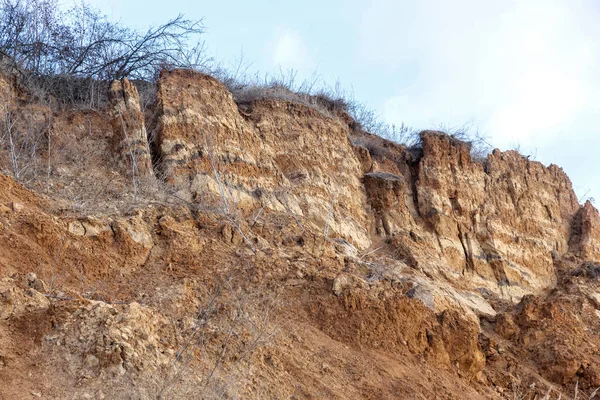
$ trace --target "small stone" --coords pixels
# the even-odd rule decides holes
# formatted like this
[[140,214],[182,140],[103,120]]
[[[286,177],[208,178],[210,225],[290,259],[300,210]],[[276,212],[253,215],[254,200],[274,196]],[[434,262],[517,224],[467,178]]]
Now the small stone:
[[348,278],[345,276],[339,276],[334,279],[332,289],[335,295],[337,296],[341,296],[346,286],[348,286]]
[[96,356],[92,355],[88,355],[85,360],[85,365],[89,368],[93,368],[98,366],[99,364],[99,360]]
[[32,396],[40,398],[42,397],[42,394],[39,392],[32,391],[30,392]]
[[600,294],[598,293],[592,293],[588,295],[588,298],[589,300],[596,309],[600,309]]
[[332,290],[336,296],[341,296],[347,287],[359,287],[363,289],[368,289],[368,285],[367,282],[360,278],[355,276],[342,274],[337,277],[333,280]]
[[14,212],[18,212],[22,211],[24,207],[23,204],[15,202],[12,203],[12,208]]
[[69,223],[68,227],[68,231],[72,234],[78,236],[84,236],[85,234],[85,228],[81,222],[79,221],[74,221]]
[[46,284],[41,280],[39,279],[35,273],[31,272],[27,274],[27,278],[28,286],[33,289],[39,292],[44,293],[48,291]]

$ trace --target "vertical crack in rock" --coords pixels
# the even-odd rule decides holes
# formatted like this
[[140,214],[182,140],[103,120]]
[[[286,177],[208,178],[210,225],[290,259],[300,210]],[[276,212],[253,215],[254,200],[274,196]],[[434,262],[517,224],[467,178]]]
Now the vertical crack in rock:
[[472,273],[476,270],[475,269],[470,243],[464,244],[468,239],[465,234],[464,234],[460,223],[457,223],[457,226],[459,234],[458,237],[464,253],[465,261],[465,271]]
[[410,184],[414,206],[416,210],[419,217],[423,218],[421,212],[419,203],[418,188],[418,183],[420,171],[420,166],[421,160],[423,156],[423,152],[421,151],[416,155],[415,159],[411,159],[408,163],[409,170],[410,174]]

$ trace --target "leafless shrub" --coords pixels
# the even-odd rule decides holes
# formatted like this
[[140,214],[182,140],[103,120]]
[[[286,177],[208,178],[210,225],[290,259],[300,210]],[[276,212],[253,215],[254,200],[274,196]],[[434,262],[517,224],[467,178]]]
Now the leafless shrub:
[[582,391],[579,386],[579,381],[576,382],[573,391],[573,396],[571,397],[569,393],[565,393],[561,390],[551,386],[546,390],[541,390],[541,388],[537,387],[536,382],[525,385],[522,378],[511,375],[511,382],[509,390],[505,394],[505,398],[509,400],[532,400],[536,399],[547,400],[570,400],[577,400],[581,398],[590,400],[595,399],[600,387],[587,392]]
[[197,39],[203,32],[202,20],[190,20],[179,15],[163,24],[151,27],[146,31],[131,29],[111,21],[84,1],[69,9],[61,7],[58,0],[0,0],[0,52],[4,57],[14,60],[14,66],[19,72],[20,83],[37,99],[51,104],[99,108],[106,103],[107,82],[126,77],[139,80],[154,81],[160,69],[177,67],[199,68],[209,60],[205,55],[205,45]]
[[[169,368],[158,394],[158,399],[167,398],[184,393],[207,399],[235,398],[238,390],[243,384],[252,354],[273,340],[277,332],[273,319],[273,313],[277,300],[271,296],[252,295],[235,286],[234,278],[228,277],[216,286],[215,290],[195,316],[193,326],[183,332],[184,339]],[[187,375],[194,371],[194,384],[188,389],[185,384]]]
[[50,106],[54,109],[60,108],[61,109],[87,109],[100,110],[106,107],[108,103],[107,93],[109,86],[109,82],[89,77],[81,77],[63,74],[59,75],[43,75],[27,74],[23,81],[21,82],[30,94],[33,100]]
[[347,104],[346,108],[356,123],[355,130],[362,130],[379,136],[391,141],[401,144],[409,145],[413,135],[414,131],[403,123],[399,126],[387,123],[383,121],[376,111],[359,102],[353,100],[347,100]]
[[12,57],[23,69],[36,75],[64,75],[89,77],[105,80],[120,79],[124,77],[139,78],[151,78],[160,69],[166,67],[196,67],[204,61],[202,45],[190,46],[194,39],[203,32],[202,21],[189,20],[180,15],[159,26],[149,28],[146,32],[139,32],[110,21],[96,9],[83,2],[68,10],[61,9],[57,0],[3,0],[0,4],[0,49]]
[[0,96],[0,171],[11,175],[15,180],[26,183],[38,178],[43,170],[43,162],[39,156],[40,150],[44,149],[49,145],[46,135],[49,129],[49,122],[46,115],[38,116],[34,113],[26,112],[17,108],[14,99],[8,94]]
[[487,155],[493,150],[493,146],[489,142],[489,137],[484,134],[474,127],[474,123],[471,119],[461,126],[451,127],[443,124],[439,125],[438,130],[448,135],[453,139],[469,143],[471,146],[471,156],[474,161],[481,163],[485,163],[487,159]]
[[309,80],[305,80],[298,83],[297,75],[297,71],[289,70],[287,72],[281,71],[278,75],[252,76],[245,76],[237,77],[237,75],[230,76],[222,72],[216,74],[222,81],[233,95],[235,101],[241,105],[246,105],[258,100],[269,99],[274,99],[301,104],[312,108],[329,117],[335,117],[335,102],[326,97],[322,93],[314,94],[313,92],[318,80],[316,76]]
[[133,195],[134,203],[137,199],[140,182],[140,159],[142,155],[139,150],[136,142],[131,139],[129,134],[122,113],[118,113],[121,124],[122,133],[124,137],[123,143],[125,143],[126,148],[125,150],[128,157],[129,170],[131,179],[131,183],[133,190]]
[[[371,157],[380,160],[385,158],[394,159],[398,155],[394,150],[398,145],[394,142],[375,135],[352,135],[350,138],[351,143],[355,146],[363,147],[368,150]],[[413,148],[419,139],[418,133],[414,133],[414,137],[410,139],[407,138],[404,147]]]
[[302,80],[298,79],[298,72],[294,70],[280,70],[278,74],[254,75],[248,75],[250,64],[245,63],[242,55],[238,62],[227,67],[214,67],[204,70],[224,83],[238,104],[243,105],[262,99],[277,99],[306,105],[329,117],[337,118],[344,114],[349,116],[352,120],[352,128],[356,130],[363,130],[380,136],[398,143],[407,144],[412,140],[414,133],[412,129],[403,124],[399,126],[383,122],[377,113],[365,105],[355,100],[353,94],[344,90],[339,82],[332,86],[325,83],[318,74],[313,74],[310,78]]

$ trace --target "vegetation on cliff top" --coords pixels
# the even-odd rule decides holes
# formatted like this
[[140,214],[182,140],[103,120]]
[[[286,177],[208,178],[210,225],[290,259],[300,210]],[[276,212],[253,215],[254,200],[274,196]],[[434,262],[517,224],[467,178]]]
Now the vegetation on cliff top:
[[[298,80],[296,71],[282,71],[278,74],[252,75],[248,73],[249,65],[242,60],[228,68],[218,64],[208,55],[201,37],[204,30],[202,20],[189,19],[179,15],[158,26],[151,26],[145,31],[122,26],[119,22],[114,22],[84,1],[70,8],[61,7],[58,0],[1,0],[0,5],[0,50],[5,68],[11,68],[19,74],[21,84],[39,101],[68,108],[83,108],[98,109],[106,106],[108,85],[114,79],[130,78],[136,82],[142,98],[142,103],[151,104],[155,95],[155,81],[163,68],[186,68],[198,70],[214,76],[225,84],[238,104],[246,104],[259,99],[271,98],[304,104],[328,116],[344,113],[352,117],[352,129],[368,132],[407,146],[417,145],[419,141],[418,131],[402,124],[398,126],[381,121],[377,112],[358,101],[338,83],[332,87],[315,75],[309,80]],[[461,140],[473,142],[478,154],[486,153],[491,148],[480,133],[471,134],[470,123],[458,128],[438,127]]]

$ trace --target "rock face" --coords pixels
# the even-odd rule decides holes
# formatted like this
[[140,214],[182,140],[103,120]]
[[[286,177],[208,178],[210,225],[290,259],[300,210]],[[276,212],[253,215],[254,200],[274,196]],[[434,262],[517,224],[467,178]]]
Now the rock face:
[[254,212],[262,207],[296,215],[304,221],[322,230],[328,230],[332,235],[345,237],[361,249],[371,244],[365,227],[367,219],[365,194],[360,181],[361,168],[348,140],[348,128],[335,119],[326,117],[309,107],[289,102],[262,100],[251,104],[248,110],[240,112],[231,95],[222,84],[210,76],[189,71],[177,70],[170,72],[163,72],[159,81],[158,103],[159,117],[157,138],[163,173],[180,192],[181,196],[198,203],[211,201],[226,211]]
[[[525,296],[522,301],[496,318],[491,325],[496,333],[507,342],[511,343],[528,365],[534,359],[539,373],[547,379],[560,385],[577,382],[581,388],[597,388],[600,384],[600,371],[598,367],[600,361],[594,336],[600,327],[600,322],[597,299],[598,284],[595,279],[580,276],[569,278],[547,298],[536,297],[532,295]],[[492,367],[497,363],[492,362]]]
[[432,273],[473,288],[484,287],[504,297],[517,299],[525,293],[538,291],[554,284],[556,279],[552,255],[559,256],[568,252],[573,219],[579,207],[568,177],[557,166],[544,167],[541,163],[529,161],[517,153],[495,151],[482,163],[474,162],[470,155],[470,145],[438,132],[422,132],[422,155],[413,162],[407,154],[396,154],[396,162],[391,171],[376,171],[389,168],[384,164],[365,176],[365,185],[371,205],[383,228],[380,233],[395,236],[394,241],[404,249],[418,264]]
[[114,145],[120,157],[120,160],[126,168],[137,176],[146,177],[153,175],[152,161],[149,148],[143,112],[142,114],[139,101],[139,95],[137,89],[127,78],[120,81],[114,81],[111,85],[109,93],[112,115],[112,122],[114,137]]
[[[210,76],[190,71],[163,71],[159,81],[151,152],[135,86],[127,80],[112,83],[109,110],[56,112],[28,101],[11,80],[0,81],[0,94],[6,88],[21,96],[15,106],[24,124],[51,125],[52,157],[41,146],[35,156],[49,163],[42,196],[9,176],[0,175],[0,382],[0,398],[42,397],[47,398],[434,398],[460,399],[542,398],[552,385],[571,394],[576,384],[586,397],[600,384],[599,330],[600,318],[600,215],[590,202],[580,207],[566,175],[555,165],[547,167],[515,153],[496,150],[484,160],[472,160],[470,145],[440,132],[422,132],[419,146],[409,148],[366,133],[332,103],[321,106],[267,95],[237,104],[225,86]],[[131,196],[131,166],[139,178],[153,176],[153,166],[166,184],[150,178],[140,196]],[[116,147],[121,166],[113,163]],[[107,202],[103,208],[84,207]]]
[[[438,132],[422,132],[422,147],[417,150],[380,142],[376,145],[350,144],[348,120],[327,116],[305,105],[274,99],[259,99],[239,108],[226,88],[212,77],[190,71],[164,71],[159,81],[157,135],[162,171],[182,197],[197,203],[213,203],[222,211],[254,215],[264,208],[296,216],[298,221],[349,241],[360,249],[366,249],[377,235],[388,238],[397,252],[415,268],[469,290],[487,290],[503,298],[517,301],[526,293],[537,293],[556,284],[554,259],[567,253],[574,245],[587,256],[598,252],[593,220],[594,210],[579,207],[569,179],[559,167],[531,161],[516,153],[495,151],[484,161],[476,162],[471,159],[469,144]],[[575,245],[571,237],[574,221],[581,221],[581,237]]]
[[574,219],[571,242],[572,251],[584,259],[592,261],[600,261],[600,216],[597,209],[593,206],[591,202],[587,201],[584,206],[580,208]]

